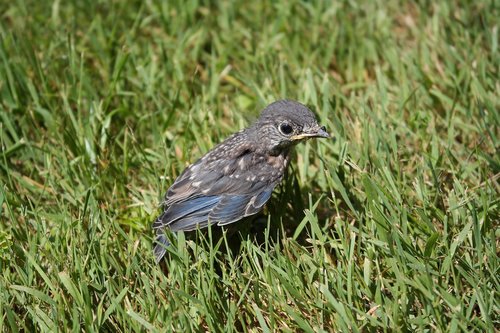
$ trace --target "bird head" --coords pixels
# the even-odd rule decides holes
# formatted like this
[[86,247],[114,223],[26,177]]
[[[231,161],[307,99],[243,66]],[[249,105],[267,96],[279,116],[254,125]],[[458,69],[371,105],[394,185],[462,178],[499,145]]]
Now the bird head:
[[274,152],[279,152],[292,146],[302,141],[312,138],[329,138],[330,136],[326,131],[324,126],[319,125],[313,112],[304,105],[295,101],[287,100],[282,100],[273,103],[266,107],[255,124],[259,142],[265,146],[267,150]]

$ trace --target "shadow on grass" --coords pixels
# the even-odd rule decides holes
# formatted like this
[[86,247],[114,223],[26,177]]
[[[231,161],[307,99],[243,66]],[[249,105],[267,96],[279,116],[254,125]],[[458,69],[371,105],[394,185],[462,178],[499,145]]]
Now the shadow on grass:
[[[257,214],[223,227],[214,226],[196,231],[184,233],[186,240],[192,240],[206,248],[213,244],[220,242],[217,252],[221,264],[228,257],[235,258],[241,253],[243,244],[248,240],[259,247],[265,246],[266,242],[272,246],[280,244],[285,240],[293,237],[298,244],[305,247],[310,246],[311,231],[309,223],[302,229],[296,237],[294,236],[305,216],[304,211],[310,209],[309,200],[314,203],[319,202],[314,212],[317,216],[321,228],[327,233],[331,233],[333,237],[339,237],[332,227],[335,217],[340,213],[343,220],[347,221],[355,216],[349,207],[341,200],[337,205],[336,211],[332,206],[330,199],[324,197],[324,193],[317,190],[322,187],[314,181],[305,186],[300,186],[296,176],[294,172],[277,190],[275,195],[268,203],[265,210]],[[352,191],[351,184],[344,183],[345,190],[354,208],[359,212],[363,212],[363,204]],[[162,261],[163,272],[168,273],[168,262],[173,259],[167,253],[167,259]],[[340,179],[344,182],[345,175],[341,166],[337,172]],[[220,274],[220,267],[215,267],[217,274]],[[337,199],[341,195],[335,192]],[[194,258],[192,251],[189,255]],[[225,234],[225,240],[221,240]],[[208,241],[211,236],[212,242]]]

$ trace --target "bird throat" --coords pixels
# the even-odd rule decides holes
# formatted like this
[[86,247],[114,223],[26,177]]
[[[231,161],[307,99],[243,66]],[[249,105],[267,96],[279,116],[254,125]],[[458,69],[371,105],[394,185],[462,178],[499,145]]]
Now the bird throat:
[[274,155],[272,154],[268,155],[267,161],[269,165],[270,165],[280,173],[283,173],[287,168],[289,164],[290,158],[290,149],[285,149],[287,150],[280,150],[278,154]]

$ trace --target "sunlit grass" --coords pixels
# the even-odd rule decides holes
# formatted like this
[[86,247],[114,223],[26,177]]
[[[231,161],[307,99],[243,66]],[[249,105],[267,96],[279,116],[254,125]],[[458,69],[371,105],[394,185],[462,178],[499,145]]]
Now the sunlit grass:
[[[346,2],[215,2],[209,5],[191,1],[144,1],[75,3],[26,1],[0,5],[0,262],[0,326],[5,331],[277,331],[495,331],[499,326],[498,262],[500,161],[499,157],[498,8],[493,1],[420,3],[389,1]],[[151,223],[156,217],[163,194],[184,167],[230,134],[249,124],[266,104],[280,98],[296,99],[309,105],[336,139],[298,146],[288,181],[280,187],[258,222],[271,228],[246,233],[239,249],[226,251],[226,238],[179,236],[170,249],[164,268],[155,265],[151,249]]]

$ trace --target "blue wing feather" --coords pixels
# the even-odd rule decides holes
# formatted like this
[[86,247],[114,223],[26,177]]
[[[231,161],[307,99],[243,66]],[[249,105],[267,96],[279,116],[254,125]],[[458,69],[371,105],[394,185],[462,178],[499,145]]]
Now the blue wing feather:
[[237,221],[247,216],[252,215],[260,211],[263,205],[268,201],[272,194],[273,188],[269,188],[257,194],[254,193],[250,195],[236,195],[224,197],[212,210],[209,215],[210,221],[216,222],[220,225],[226,225]]
[[208,226],[208,215],[210,210],[205,209],[205,210],[186,216],[179,220],[169,225],[170,230],[174,232],[179,231],[192,231],[198,228],[203,228]]
[[260,210],[265,203],[269,200],[272,194],[274,187],[273,185],[272,187],[265,190],[261,192],[256,196],[254,201],[252,205],[253,209],[255,209]]
[[176,203],[169,206],[166,210],[160,217],[155,225],[159,227],[163,227],[167,225],[171,225],[179,220],[186,218],[194,214],[200,215],[201,212],[207,212],[203,215],[207,216],[209,211],[221,200],[220,196],[203,196],[191,198],[183,202]]
[[248,204],[252,196],[244,195],[234,195],[232,196],[225,196],[212,210],[208,216],[211,221],[216,222],[220,225],[227,224],[237,221],[245,216],[245,208]]

